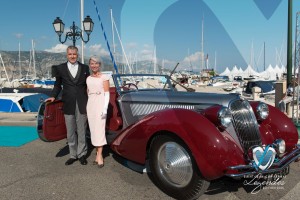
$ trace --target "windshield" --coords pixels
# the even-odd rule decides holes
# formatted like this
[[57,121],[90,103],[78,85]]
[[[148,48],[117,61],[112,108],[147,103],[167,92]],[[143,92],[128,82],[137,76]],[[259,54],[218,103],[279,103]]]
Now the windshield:
[[250,94],[252,93],[252,89],[253,87],[257,87],[261,88],[262,93],[265,93],[270,92],[274,90],[274,82],[276,81],[256,81],[252,82],[248,82],[246,90],[246,93]]
[[173,90],[173,88],[170,81],[170,77],[166,75],[146,74],[116,74],[114,75],[113,76],[114,82],[116,87],[119,92],[137,91],[146,90]]

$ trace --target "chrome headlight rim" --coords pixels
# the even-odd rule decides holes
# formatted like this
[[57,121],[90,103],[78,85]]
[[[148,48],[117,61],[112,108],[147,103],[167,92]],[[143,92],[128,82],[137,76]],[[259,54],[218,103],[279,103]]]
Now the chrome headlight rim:
[[278,155],[279,154],[284,154],[286,150],[286,145],[285,140],[281,139],[276,139],[273,144],[274,144],[275,149]]
[[262,120],[260,121],[267,119],[267,118],[269,115],[269,109],[267,104],[262,102],[260,102],[256,108],[256,112],[258,117],[258,120]]
[[220,126],[224,129],[230,126],[232,122],[232,114],[229,108],[225,107],[222,107],[218,112],[218,119]]

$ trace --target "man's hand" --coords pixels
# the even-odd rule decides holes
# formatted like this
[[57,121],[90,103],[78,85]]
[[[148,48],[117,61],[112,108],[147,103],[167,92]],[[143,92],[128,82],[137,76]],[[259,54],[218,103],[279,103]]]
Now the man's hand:
[[52,102],[56,99],[54,97],[50,97],[46,99],[45,102]]

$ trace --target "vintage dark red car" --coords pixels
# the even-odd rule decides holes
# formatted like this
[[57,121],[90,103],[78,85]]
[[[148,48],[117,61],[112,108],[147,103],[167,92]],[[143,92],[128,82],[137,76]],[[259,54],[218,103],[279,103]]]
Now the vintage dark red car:
[[[209,185],[210,181],[226,176],[234,178],[244,178],[245,176],[261,174],[288,173],[289,165],[299,157],[300,150],[297,130],[292,121],[284,114],[274,107],[261,102],[249,102],[237,94],[196,93],[177,91],[172,85],[169,76],[161,75],[132,75],[112,75],[113,82],[110,89],[110,101],[107,120],[107,133],[110,139],[109,145],[114,152],[129,160],[142,165],[149,163],[149,172],[160,189],[169,195],[177,199],[195,199],[205,192]],[[62,109],[62,102],[57,101],[53,103],[43,104],[39,112],[38,125],[39,137],[44,141],[56,141],[66,137],[66,131]]]

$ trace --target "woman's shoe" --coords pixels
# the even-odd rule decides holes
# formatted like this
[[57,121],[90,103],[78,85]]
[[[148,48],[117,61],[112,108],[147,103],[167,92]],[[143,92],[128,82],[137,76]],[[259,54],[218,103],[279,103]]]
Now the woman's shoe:
[[100,168],[104,167],[104,163],[100,164],[98,164],[98,168]]
[[97,161],[93,161],[93,165],[98,165],[98,162]]

